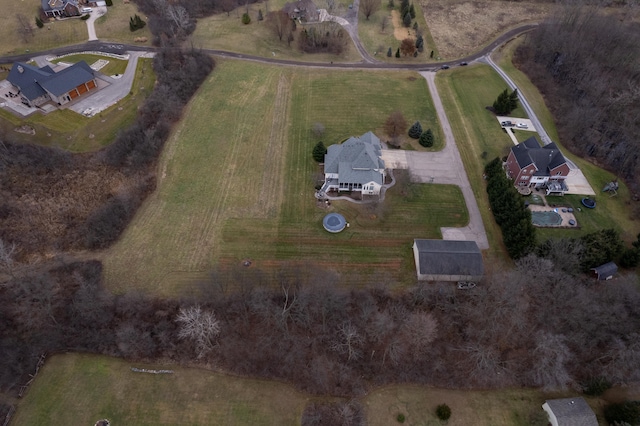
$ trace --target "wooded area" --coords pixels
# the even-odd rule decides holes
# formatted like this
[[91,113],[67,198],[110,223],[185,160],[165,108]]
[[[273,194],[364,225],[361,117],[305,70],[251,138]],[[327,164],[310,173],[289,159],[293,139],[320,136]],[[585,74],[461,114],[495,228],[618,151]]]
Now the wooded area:
[[[526,40],[516,52],[515,61],[519,68],[527,74],[541,91],[554,115],[562,143],[578,155],[605,167],[625,180],[635,193],[640,194],[640,115],[640,25],[632,20],[625,21],[616,16],[603,14],[599,6],[582,7],[577,4],[565,7],[561,13],[555,14],[527,36]],[[640,215],[640,204],[637,196],[632,208],[636,218]]]

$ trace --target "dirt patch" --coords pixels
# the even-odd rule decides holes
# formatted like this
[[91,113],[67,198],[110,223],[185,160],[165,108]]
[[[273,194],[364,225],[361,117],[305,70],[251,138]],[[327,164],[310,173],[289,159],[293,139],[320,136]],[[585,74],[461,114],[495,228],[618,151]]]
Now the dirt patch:
[[394,37],[400,41],[406,38],[410,38],[415,39],[415,31],[413,31],[409,28],[404,27],[402,20],[398,11],[393,9],[391,12],[392,23],[394,28]]
[[[487,0],[482,1],[421,0],[421,5],[426,21],[439,53],[441,59],[450,59],[469,55],[498,36],[507,29],[528,23],[537,22],[545,18],[555,7],[551,4],[543,4],[524,2],[512,2]],[[396,23],[394,18],[394,28]]]

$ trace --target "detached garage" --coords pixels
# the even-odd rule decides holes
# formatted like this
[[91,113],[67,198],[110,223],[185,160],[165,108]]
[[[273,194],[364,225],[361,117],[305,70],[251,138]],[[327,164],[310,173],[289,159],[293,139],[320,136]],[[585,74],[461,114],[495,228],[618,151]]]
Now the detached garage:
[[481,279],[484,272],[482,256],[481,252],[475,241],[436,240],[422,239],[414,239],[413,248],[418,280],[425,281],[477,281]]

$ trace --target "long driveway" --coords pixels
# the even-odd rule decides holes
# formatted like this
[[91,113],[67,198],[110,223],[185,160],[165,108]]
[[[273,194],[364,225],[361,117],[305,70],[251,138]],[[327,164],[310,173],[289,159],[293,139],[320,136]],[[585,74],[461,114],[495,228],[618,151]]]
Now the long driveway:
[[460,186],[469,214],[469,224],[461,228],[441,228],[443,239],[448,240],[471,240],[476,242],[480,249],[488,249],[489,245],[481,215],[467,175],[449,123],[435,84],[435,72],[419,72],[426,79],[445,138],[445,148],[438,152],[426,152],[391,150],[384,150],[382,156],[388,168],[408,168],[413,180],[425,183],[450,184]]

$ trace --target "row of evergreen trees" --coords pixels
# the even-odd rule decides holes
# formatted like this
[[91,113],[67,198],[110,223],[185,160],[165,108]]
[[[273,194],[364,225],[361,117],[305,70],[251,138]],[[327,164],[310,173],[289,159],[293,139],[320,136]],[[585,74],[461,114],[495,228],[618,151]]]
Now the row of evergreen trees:
[[139,15],[136,14],[132,17],[130,17],[130,23],[129,21],[130,31],[132,32],[136,31],[136,30],[144,28],[146,24],[146,22],[141,19]]
[[507,252],[511,258],[518,259],[530,252],[535,246],[535,229],[531,220],[531,213],[525,205],[521,196],[506,175],[499,157],[495,159],[486,165],[485,170],[489,203],[495,219],[502,231],[503,239]]

